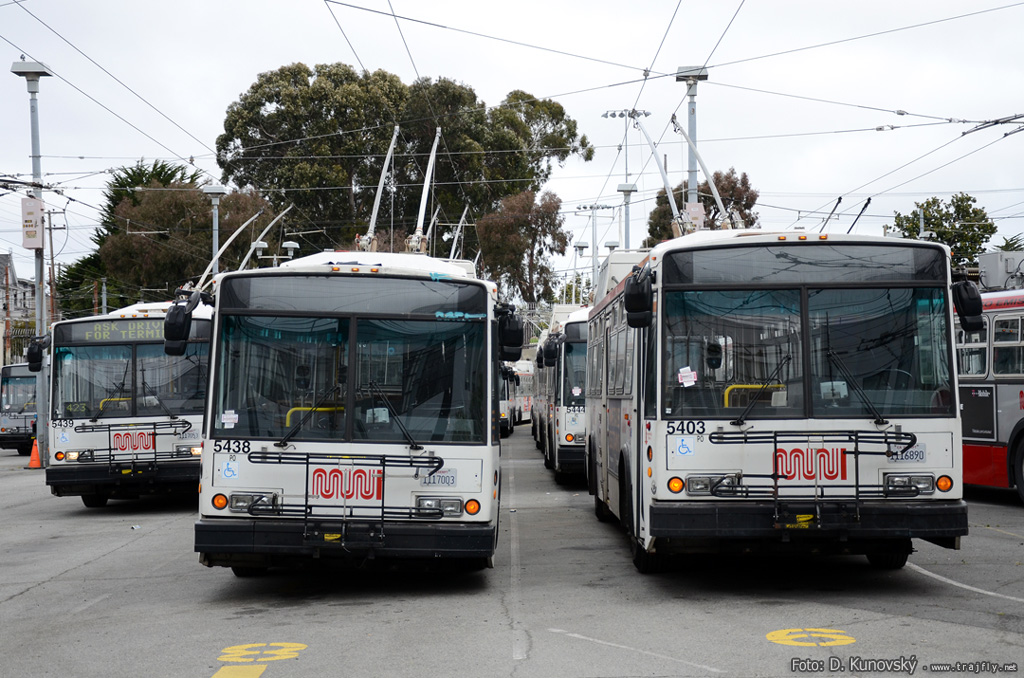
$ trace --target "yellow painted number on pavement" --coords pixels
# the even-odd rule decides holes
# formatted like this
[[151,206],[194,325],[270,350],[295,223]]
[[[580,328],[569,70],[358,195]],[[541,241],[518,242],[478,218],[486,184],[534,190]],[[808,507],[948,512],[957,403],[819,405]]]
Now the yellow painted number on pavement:
[[226,662],[264,662],[285,659],[293,659],[298,657],[298,652],[305,649],[307,645],[296,643],[255,643],[232,646],[224,649],[218,660]]
[[848,635],[844,631],[832,629],[812,628],[801,629],[783,629],[770,632],[766,636],[769,641],[779,644],[794,646],[825,647],[851,644],[856,642],[854,638]]

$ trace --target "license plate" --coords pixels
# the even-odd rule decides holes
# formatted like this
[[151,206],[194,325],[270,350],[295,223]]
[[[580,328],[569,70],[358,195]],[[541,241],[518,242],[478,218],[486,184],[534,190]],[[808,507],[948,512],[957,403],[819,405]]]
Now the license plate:
[[457,469],[442,468],[432,475],[421,476],[420,481],[421,486],[440,487],[455,487],[457,484]]

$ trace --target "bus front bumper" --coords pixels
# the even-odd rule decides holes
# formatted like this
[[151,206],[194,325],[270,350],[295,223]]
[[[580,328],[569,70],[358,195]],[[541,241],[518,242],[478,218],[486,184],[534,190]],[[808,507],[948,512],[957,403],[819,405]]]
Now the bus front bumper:
[[557,456],[554,462],[554,470],[567,474],[583,474],[585,471],[585,449],[583,445],[575,445],[569,446],[559,445],[557,451]]
[[856,553],[859,546],[898,539],[919,538],[947,548],[959,548],[959,538],[968,533],[967,506],[963,500],[946,501],[892,501],[884,503],[862,502],[858,508],[853,501],[842,503],[785,502],[780,504],[778,515],[773,502],[748,502],[718,501],[679,503],[659,502],[651,507],[649,519],[650,534],[668,547],[674,542],[678,550],[704,550],[701,545],[719,547],[730,541],[738,545],[747,542],[790,544],[800,543],[818,550]]
[[200,460],[191,461],[159,462],[150,460],[118,462],[109,464],[78,464],[46,467],[45,482],[55,496],[76,496],[96,494],[104,494],[114,497],[183,490],[198,492],[201,469]]
[[496,528],[489,525],[446,523],[355,521],[314,521],[242,518],[225,520],[201,519],[195,523],[195,551],[200,553],[200,561],[207,566],[254,565],[264,567],[300,563],[312,558],[356,560],[379,557],[409,559],[464,558],[488,558],[493,555],[496,542]]

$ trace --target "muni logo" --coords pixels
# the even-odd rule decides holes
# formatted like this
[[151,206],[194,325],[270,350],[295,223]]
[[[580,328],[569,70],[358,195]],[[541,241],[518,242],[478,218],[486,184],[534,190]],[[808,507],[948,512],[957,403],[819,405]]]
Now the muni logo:
[[805,449],[797,448],[792,450],[777,449],[775,456],[777,472],[787,480],[847,480],[847,462],[844,448],[829,448]]
[[155,450],[155,432],[125,432],[113,434],[113,446],[115,450],[122,451],[131,450],[135,451],[140,450]]
[[383,470],[379,469],[347,468],[343,470],[339,468],[326,469],[317,467],[312,471],[311,494],[316,497],[327,499],[383,499]]

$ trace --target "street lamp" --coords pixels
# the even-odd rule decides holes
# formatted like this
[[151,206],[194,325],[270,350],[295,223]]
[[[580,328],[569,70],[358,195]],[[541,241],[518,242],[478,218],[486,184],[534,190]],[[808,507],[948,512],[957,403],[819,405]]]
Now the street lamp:
[[576,242],[574,246],[576,250],[577,256],[573,263],[574,286],[577,292],[574,296],[574,301],[582,301],[582,293],[579,289],[580,283],[576,272],[577,268],[577,260],[581,260],[585,256],[584,254],[589,245],[586,241]]
[[[11,72],[25,79],[30,98],[31,154],[33,177],[32,195],[41,203],[42,197],[42,179],[37,96],[41,77],[48,77],[54,75],[43,63],[23,61],[13,62]],[[36,435],[38,452],[42,465],[48,465],[48,439],[46,422],[48,409],[47,383],[44,370],[40,370],[36,376],[37,425]],[[44,254],[42,237],[35,249],[35,301],[36,333],[39,337],[46,335],[45,309],[43,280],[44,270]]]
[[216,275],[219,271],[219,267],[217,259],[217,255],[219,248],[219,202],[221,197],[226,195],[227,191],[225,187],[216,184],[204,186],[201,190],[211,199],[212,205],[212,216],[213,220],[212,241],[212,275]]
[[629,182],[628,161],[628,130],[629,120],[634,114],[646,117],[652,115],[649,111],[633,109],[629,110],[624,109],[620,110],[609,110],[602,114],[603,118],[623,117],[625,125],[624,135],[625,179],[626,183],[618,184],[617,191],[624,194],[624,224],[623,241],[627,250],[629,246],[630,218],[630,195],[636,191],[636,185]]
[[[688,118],[688,129],[689,137],[695,145],[697,139],[696,128],[696,104],[695,100],[698,81],[704,81],[708,79],[707,69],[703,67],[679,67],[675,78],[677,82],[685,81],[688,85],[687,94],[690,98]],[[692,148],[688,148],[688,178],[687,203],[694,203],[698,201],[697,192],[697,167],[695,155]],[[710,184],[712,179],[709,175],[707,178]]]

